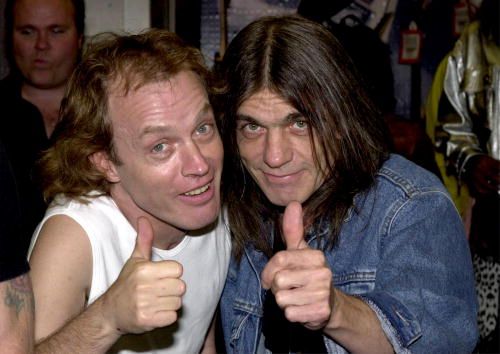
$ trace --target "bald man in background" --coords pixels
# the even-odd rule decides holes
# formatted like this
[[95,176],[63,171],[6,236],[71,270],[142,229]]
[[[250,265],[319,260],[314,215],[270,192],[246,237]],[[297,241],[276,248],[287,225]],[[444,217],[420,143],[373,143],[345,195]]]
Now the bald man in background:
[[22,249],[27,252],[31,235],[46,210],[36,172],[36,162],[40,153],[51,145],[50,138],[59,118],[59,108],[66,86],[67,81],[79,60],[82,47],[85,15],[84,0],[7,0],[5,10],[5,38],[7,57],[11,71],[7,77],[0,81],[0,136],[11,164],[19,190],[22,228],[19,235]]

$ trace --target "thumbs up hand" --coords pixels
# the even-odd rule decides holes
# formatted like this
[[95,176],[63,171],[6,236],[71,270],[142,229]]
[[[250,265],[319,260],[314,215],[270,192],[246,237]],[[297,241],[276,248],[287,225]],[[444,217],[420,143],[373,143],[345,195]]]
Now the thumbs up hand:
[[261,274],[262,285],[264,289],[270,289],[273,293],[277,303],[283,310],[286,318],[291,322],[300,322],[306,327],[314,330],[323,328],[327,324],[332,312],[334,292],[332,285],[332,273],[321,250],[310,249],[304,238],[303,217],[302,208],[299,202],[291,202],[285,209],[282,228],[287,250],[276,253],[270,260]]
[[182,265],[174,261],[167,261],[151,262],[153,240],[154,236],[152,226],[146,218],[139,218],[137,227],[138,233],[135,247],[130,257],[124,266],[118,278],[102,297],[102,299],[106,314],[104,317],[110,321],[110,325],[121,334],[130,333],[140,333],[172,324],[177,320],[177,310],[182,306],[182,297],[185,292],[185,284],[180,278],[182,274]]

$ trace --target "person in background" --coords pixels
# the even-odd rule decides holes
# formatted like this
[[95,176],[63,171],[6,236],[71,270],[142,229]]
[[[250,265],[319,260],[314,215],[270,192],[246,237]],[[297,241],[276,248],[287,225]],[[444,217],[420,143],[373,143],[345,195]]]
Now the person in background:
[[461,219],[444,187],[436,176],[398,155],[389,154],[381,115],[373,106],[353,72],[352,63],[339,43],[324,26],[297,16],[261,18],[247,26],[232,40],[222,60],[216,99],[225,152],[223,194],[233,241],[233,253],[221,302],[221,318],[227,353],[351,352],[356,353],[470,353],[477,341],[476,302],[470,254]]
[[427,105],[427,130],[436,145],[436,155],[442,169],[446,184],[464,218],[470,226],[469,237],[476,277],[476,285],[480,307],[478,320],[480,332],[479,352],[500,352],[499,324],[500,290],[500,90],[500,2],[496,0],[483,0],[477,15],[477,20],[468,25],[448,56],[443,59],[435,75]]
[[50,146],[50,137],[59,118],[59,107],[69,78],[80,57],[84,32],[85,8],[83,0],[7,0],[5,10],[5,41],[10,69],[9,75],[0,82],[0,105],[2,109],[2,117],[0,123],[0,137],[3,141],[19,187],[23,228],[21,237],[23,248],[27,251],[31,235],[46,209],[35,167],[35,163],[42,151]]
[[36,310],[35,336],[37,353],[199,353],[215,353],[215,343],[212,322],[225,280],[230,256],[229,232],[220,217],[220,183],[223,160],[222,145],[207,91],[210,77],[199,50],[188,46],[175,34],[160,30],[151,30],[138,35],[104,37],[89,45],[88,51],[72,77],[62,105],[61,120],[56,129],[54,144],[42,157],[41,166],[45,196],[51,203],[42,221],[35,231],[29,253]]
[[20,243],[19,237],[21,224],[19,203],[16,183],[3,145],[0,141],[0,203],[2,210],[0,221],[0,344],[0,354],[24,354],[33,352],[34,334],[34,307],[33,296],[29,274],[29,266]]

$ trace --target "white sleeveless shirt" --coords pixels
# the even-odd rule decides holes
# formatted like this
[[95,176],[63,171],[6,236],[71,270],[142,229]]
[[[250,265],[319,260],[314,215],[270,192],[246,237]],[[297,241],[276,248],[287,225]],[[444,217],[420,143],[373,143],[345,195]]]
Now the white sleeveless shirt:
[[[164,250],[153,248],[152,257],[153,261],[164,260],[175,260],[184,266],[182,278],[186,285],[186,292],[183,297],[178,319],[175,324],[140,335],[123,335],[108,352],[113,353],[198,353],[201,349],[220,297],[224,285],[227,272],[231,248],[228,228],[219,216],[215,226],[200,235],[187,235],[174,249]],[[89,199],[88,205],[75,200],[59,199],[49,207],[42,221],[34,232],[29,252],[30,255],[42,226],[50,216],[63,214],[70,217],[78,223],[86,233],[90,241],[92,252],[92,281],[89,296],[88,304],[92,303],[108,289],[117,278],[122,268],[132,253],[135,246],[136,232],[114,202],[108,195]]]

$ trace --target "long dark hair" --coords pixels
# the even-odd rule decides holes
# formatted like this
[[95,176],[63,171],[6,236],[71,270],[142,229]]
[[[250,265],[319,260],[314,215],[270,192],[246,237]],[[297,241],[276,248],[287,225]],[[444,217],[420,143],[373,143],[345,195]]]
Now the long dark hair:
[[333,247],[344,220],[356,194],[366,189],[372,184],[376,172],[387,155],[383,120],[353,74],[352,63],[339,43],[327,29],[316,23],[293,14],[289,16],[260,18],[243,29],[230,43],[219,69],[220,82],[216,99],[220,120],[220,126],[226,155],[223,182],[223,196],[228,209],[228,216],[234,242],[233,247],[236,256],[240,257],[246,244],[250,242],[258,249],[270,255],[271,249],[265,231],[265,220],[270,218],[276,220],[280,210],[270,203],[244,167],[240,159],[236,139],[236,113],[239,106],[253,94],[263,89],[267,89],[279,95],[305,117],[312,128],[310,139],[314,149],[313,139],[318,142],[319,150],[312,150],[317,164],[320,153],[326,161],[325,180],[321,187],[304,203],[305,219],[313,222],[324,220],[330,224],[330,231],[324,243],[325,247]]

